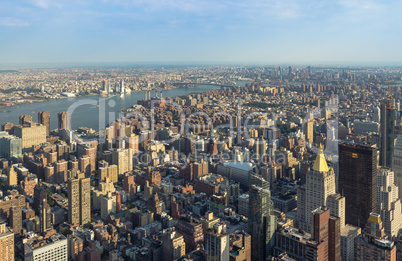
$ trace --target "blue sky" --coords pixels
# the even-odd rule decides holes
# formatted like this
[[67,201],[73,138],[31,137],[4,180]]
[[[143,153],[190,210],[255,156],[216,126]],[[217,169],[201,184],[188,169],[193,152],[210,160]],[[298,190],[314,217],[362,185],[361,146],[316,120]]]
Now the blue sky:
[[0,0],[0,63],[63,63],[86,62],[205,62],[262,63],[266,64],[287,63],[367,63],[402,64],[402,0],[250,0],[244,1],[228,0],[72,0]]

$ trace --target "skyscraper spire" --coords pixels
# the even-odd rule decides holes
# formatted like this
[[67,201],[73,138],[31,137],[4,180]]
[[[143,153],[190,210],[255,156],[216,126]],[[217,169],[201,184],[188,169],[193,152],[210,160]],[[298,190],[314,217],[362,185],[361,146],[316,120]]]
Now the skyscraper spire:
[[314,172],[315,171],[322,172],[326,172],[330,169],[329,168],[326,161],[323,151],[323,147],[320,143],[320,150],[316,157],[313,167]]

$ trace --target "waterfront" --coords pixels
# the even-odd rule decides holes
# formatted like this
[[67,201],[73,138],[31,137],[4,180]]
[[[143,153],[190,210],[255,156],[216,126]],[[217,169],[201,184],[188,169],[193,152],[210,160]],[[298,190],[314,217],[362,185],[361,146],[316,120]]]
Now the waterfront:
[[[33,121],[38,122],[38,112],[43,111],[49,111],[51,116],[50,121],[50,127],[52,130],[57,128],[57,115],[59,112],[66,111],[74,104],[82,104],[75,109],[71,116],[71,128],[75,129],[79,127],[89,127],[98,130],[99,126],[99,108],[95,105],[89,105],[83,103],[98,102],[104,97],[98,95],[94,96],[90,96],[70,98],[29,104],[24,104],[9,108],[3,108],[5,112],[0,112],[0,124],[11,122],[18,125],[20,115],[32,115]],[[106,97],[106,114],[108,118],[117,117],[119,109],[130,107],[132,106],[145,97],[145,92],[134,92],[123,96],[118,95]],[[193,93],[201,93],[206,91],[219,89],[221,86],[209,85],[200,85],[195,87],[181,88],[172,89],[163,91],[163,97],[172,97],[186,95]],[[155,97],[155,91],[151,91],[151,96]],[[107,123],[110,120],[106,119]]]

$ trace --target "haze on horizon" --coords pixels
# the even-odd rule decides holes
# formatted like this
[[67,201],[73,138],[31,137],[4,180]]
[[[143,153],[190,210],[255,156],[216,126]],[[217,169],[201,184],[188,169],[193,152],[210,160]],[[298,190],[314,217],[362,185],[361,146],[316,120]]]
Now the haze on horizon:
[[151,62],[258,63],[272,64],[277,63],[346,63],[359,64],[374,63],[402,65],[402,0],[336,0],[332,1],[304,0],[251,0],[247,1],[229,0],[216,1],[208,0],[26,0],[19,1],[2,0],[0,4],[0,64],[130,62]]

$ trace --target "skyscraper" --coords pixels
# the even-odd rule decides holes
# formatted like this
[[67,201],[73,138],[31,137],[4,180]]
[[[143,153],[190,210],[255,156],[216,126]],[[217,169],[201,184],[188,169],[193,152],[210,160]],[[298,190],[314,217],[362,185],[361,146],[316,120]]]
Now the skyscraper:
[[371,212],[375,212],[377,207],[377,166],[378,152],[375,145],[362,145],[342,143],[343,144],[339,144],[339,193],[346,198],[345,207],[345,219],[346,223],[350,224],[364,228],[364,223],[368,218]]
[[10,226],[13,230],[14,234],[21,234],[22,230],[22,211],[21,207],[15,206],[14,206],[10,208]]
[[379,107],[377,106],[376,106],[373,111],[372,121],[373,120],[375,122],[380,123],[381,115],[381,111]]
[[320,207],[311,212],[312,219],[311,217],[312,222],[311,231],[312,240],[309,240],[306,245],[306,260],[320,260],[339,261],[341,260],[340,237],[340,221],[338,217],[334,217],[330,215],[330,210],[325,207]]
[[374,213],[370,213],[370,215],[366,225],[366,227],[362,234],[355,239],[354,260],[362,260],[369,261],[373,260],[396,261],[396,247],[393,241],[388,240],[385,234],[382,222],[379,214]]
[[296,226],[307,231],[311,231],[311,212],[322,206],[326,206],[330,208],[331,215],[340,217],[340,224],[344,225],[345,199],[340,195],[336,193],[335,173],[333,168],[328,167],[322,148],[317,155],[312,169],[307,172],[306,177],[306,184],[302,185],[298,190],[297,215]]
[[43,201],[41,205],[39,206],[40,220],[40,232],[43,233],[47,231],[52,228],[51,218],[52,214],[51,213],[51,209],[49,205],[48,204],[46,199],[43,199]]
[[84,225],[90,222],[90,217],[91,219],[90,212],[91,207],[90,198],[90,178],[78,179],[74,178],[70,178],[68,181],[68,198],[69,202],[68,207],[68,222],[71,224],[79,224]]
[[46,111],[42,111],[38,113],[38,122],[41,124],[46,126],[46,133],[47,137],[49,137],[50,129],[50,113]]
[[172,228],[168,231],[164,232],[161,236],[163,252],[164,256],[164,260],[168,261],[172,261],[177,260],[184,256],[186,252],[185,249],[185,244],[183,235],[182,235],[173,229],[175,228]]
[[62,112],[58,113],[58,129],[60,130],[65,129],[69,129],[69,117],[70,117],[69,113],[65,112]]
[[1,222],[0,225],[0,256],[3,261],[13,261],[14,259],[14,233],[7,227],[5,223]]
[[389,97],[381,103],[381,113],[380,136],[380,166],[392,167],[392,155],[394,146],[395,134],[395,124],[396,118],[395,101],[390,93]]
[[269,187],[269,183],[260,177],[255,175],[250,175],[249,205],[249,209],[248,232],[251,236],[251,240],[252,248],[251,246],[252,260],[264,260],[271,254],[275,241],[274,235],[276,224],[276,219],[272,212],[273,212],[273,207]]
[[229,237],[226,231],[226,224],[218,222],[213,225],[213,227],[207,230],[205,236],[205,241],[207,256],[207,261],[229,261]]
[[377,207],[377,213],[379,213],[383,222],[384,226],[385,233],[390,239],[394,239],[398,234],[399,229],[402,228],[402,218],[401,211],[402,213],[401,202],[398,195],[399,189],[394,183],[394,172],[387,168],[380,168],[378,172],[377,181],[378,186]]
[[69,180],[68,178],[68,222],[71,224],[79,224],[80,222],[79,204],[80,200],[79,196],[79,180],[74,178],[70,178]]
[[305,136],[305,140],[310,143],[313,143],[314,141],[314,124],[313,120],[308,120],[303,127],[303,132]]
[[90,178],[88,177],[89,178],[84,178],[79,180],[80,186],[80,225],[84,225],[90,222],[91,220],[91,199],[90,182]]
[[399,196],[401,196],[402,194],[402,134],[398,134],[395,142],[393,154],[392,165],[392,170],[394,171],[395,177],[394,175],[395,183],[399,191]]

